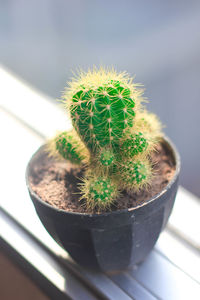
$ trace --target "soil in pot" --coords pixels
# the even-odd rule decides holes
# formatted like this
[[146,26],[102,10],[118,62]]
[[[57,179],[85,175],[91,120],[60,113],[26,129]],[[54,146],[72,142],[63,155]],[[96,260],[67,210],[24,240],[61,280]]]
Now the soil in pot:
[[[81,181],[81,178],[83,174],[83,170],[78,169],[66,161],[58,161],[49,157],[45,152],[39,165],[34,165],[34,168],[30,177],[30,182],[32,190],[45,202],[57,208],[72,212],[86,213],[86,209],[79,201],[80,196],[78,186]],[[147,190],[144,190],[137,193],[128,193],[124,191],[121,194],[120,198],[124,200],[117,199],[116,203],[111,207],[112,211],[135,207],[142,204],[160,192],[167,185],[174,175],[175,169],[175,165],[171,153],[167,148],[164,143],[160,143],[151,155],[151,159],[153,163],[154,175],[151,185]],[[96,210],[90,213],[98,213]]]

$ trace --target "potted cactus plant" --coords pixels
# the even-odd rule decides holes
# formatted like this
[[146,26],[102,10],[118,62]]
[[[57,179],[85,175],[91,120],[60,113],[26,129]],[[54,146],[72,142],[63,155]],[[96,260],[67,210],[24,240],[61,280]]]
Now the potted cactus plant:
[[[113,70],[98,69],[94,68],[86,73],[81,72],[78,77],[71,81],[63,96],[63,101],[70,115],[73,127],[71,131],[59,133],[33,156],[27,168],[27,183],[29,191],[37,212],[43,224],[56,241],[69,252],[73,259],[84,266],[108,271],[113,270],[121,270],[139,262],[143,261],[154,245],[161,231],[165,227],[173,206],[177,189],[180,162],[178,154],[171,142],[161,132],[161,124],[156,116],[146,111],[143,105],[142,90],[126,73],[118,73]],[[64,171],[64,186],[72,186],[72,190],[68,190],[68,197],[75,194],[77,208],[69,209],[56,206],[56,195],[54,205],[38,192],[37,185],[42,179],[43,173],[40,168],[47,160],[49,165],[57,161],[68,166]],[[168,170],[163,178],[159,170],[168,159]],[[74,175],[68,176],[71,170],[79,169],[79,179]],[[160,166],[155,158],[160,155]],[[65,196],[62,201],[68,201]]]

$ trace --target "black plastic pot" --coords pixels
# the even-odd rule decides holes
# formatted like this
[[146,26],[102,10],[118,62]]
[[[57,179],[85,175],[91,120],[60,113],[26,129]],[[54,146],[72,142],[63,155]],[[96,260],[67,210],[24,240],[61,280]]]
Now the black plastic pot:
[[158,194],[142,205],[137,207],[101,214],[94,214],[74,213],[61,210],[55,208],[42,201],[32,190],[29,183],[29,178],[34,164],[39,164],[44,154],[43,147],[40,148],[32,158],[27,168],[26,179],[28,189],[38,215],[44,226],[54,239],[64,248],[65,248],[74,260],[84,266],[90,268],[100,269],[105,271],[122,270],[132,265],[139,263],[144,259],[154,246],[158,238],[160,233],[165,226],[172,210],[177,190],[180,167],[180,160],[178,152],[169,140],[166,138],[162,141],[174,160],[176,167],[176,171],[174,176],[170,183]]

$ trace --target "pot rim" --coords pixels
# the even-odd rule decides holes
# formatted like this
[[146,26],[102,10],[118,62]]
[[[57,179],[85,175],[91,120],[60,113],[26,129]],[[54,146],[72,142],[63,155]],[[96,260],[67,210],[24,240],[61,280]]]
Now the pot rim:
[[172,151],[175,161],[175,163],[176,169],[173,177],[167,185],[162,190],[147,201],[135,207],[122,209],[121,210],[111,211],[103,213],[89,213],[71,212],[61,209],[59,209],[47,203],[40,198],[32,189],[29,183],[29,171],[31,162],[38,150],[34,153],[29,162],[26,169],[25,177],[26,181],[26,185],[28,189],[30,194],[41,204],[59,213],[63,213],[69,215],[96,217],[98,217],[107,216],[112,214],[116,215],[118,214],[130,212],[138,209],[151,203],[157,199],[162,195],[167,192],[176,180],[179,175],[180,172],[181,162],[179,153],[176,147],[169,137],[168,138],[165,134],[162,138],[163,141],[167,143]]

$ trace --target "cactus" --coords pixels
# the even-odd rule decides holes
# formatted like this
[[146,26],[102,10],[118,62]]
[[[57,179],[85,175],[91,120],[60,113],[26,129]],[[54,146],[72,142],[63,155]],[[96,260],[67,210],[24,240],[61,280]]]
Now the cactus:
[[74,164],[79,165],[86,163],[87,163],[88,157],[88,152],[84,145],[74,130],[72,130],[68,132],[65,131],[58,134],[57,134],[55,138],[50,141],[47,145],[47,151],[51,157],[52,156],[59,158],[64,158],[65,160],[69,160],[70,162]]
[[134,186],[134,190],[137,191],[149,184],[152,176],[152,168],[150,162],[147,158],[139,158],[137,157],[136,161],[131,158],[128,159],[119,166],[119,171],[121,175],[122,179],[122,187],[132,190],[133,185]]
[[50,153],[56,153],[73,163],[86,166],[86,173],[80,188],[82,194],[81,198],[84,202],[89,210],[97,209],[98,211],[109,209],[116,200],[119,195],[120,190],[130,190],[137,191],[146,188],[151,182],[153,173],[149,155],[158,142],[161,135],[161,125],[156,116],[147,112],[142,105],[142,95],[143,91],[139,85],[135,84],[129,76],[125,73],[118,73],[114,70],[94,69],[86,73],[82,72],[75,78],[70,83],[63,96],[63,101],[69,112],[75,130],[69,133],[65,132],[58,134],[51,142],[54,148]]
[[133,98],[131,98],[131,91],[121,82],[111,80],[103,84],[96,89],[93,88],[87,89],[83,86],[81,88],[73,97],[71,107],[70,107],[73,124],[87,146],[93,151],[98,147],[104,147],[107,145],[117,142],[122,136],[125,129],[133,125],[132,121],[135,114],[135,102]]
[[99,162],[104,166],[108,166],[108,167],[114,163],[114,154],[112,149],[108,148],[109,149],[103,148],[102,149],[100,153]]
[[83,181],[83,184],[81,184],[82,195],[81,199],[85,200],[85,204],[88,209],[92,209],[96,208],[103,209],[110,207],[111,205],[116,199],[119,194],[119,191],[115,182],[116,181],[112,181],[109,177],[103,176],[90,175],[88,176],[86,175]]
[[124,153],[125,156],[132,157],[139,154],[143,152],[147,149],[148,145],[148,141],[140,131],[138,134],[131,134],[126,138],[122,144],[122,148],[121,148]]

